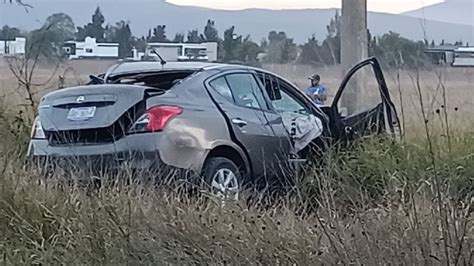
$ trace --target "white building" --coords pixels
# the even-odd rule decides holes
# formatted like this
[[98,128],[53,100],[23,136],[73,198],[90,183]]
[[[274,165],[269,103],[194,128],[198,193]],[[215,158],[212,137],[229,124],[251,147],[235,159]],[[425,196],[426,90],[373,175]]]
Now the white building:
[[90,37],[86,37],[84,42],[68,41],[64,44],[63,48],[64,54],[68,55],[69,59],[76,59],[99,58],[107,58],[114,59],[119,57],[119,43],[97,43],[95,38]]
[[0,56],[7,56],[24,55],[25,53],[26,42],[26,38],[20,37],[18,37],[14,39],[16,40],[0,40]]
[[145,53],[138,53],[134,51],[134,60],[140,60],[144,57],[150,57],[155,58],[157,57],[153,50],[154,50],[166,61],[206,61],[213,62],[217,61],[217,48],[218,46],[216,42],[210,42],[206,43],[148,43],[147,48]]

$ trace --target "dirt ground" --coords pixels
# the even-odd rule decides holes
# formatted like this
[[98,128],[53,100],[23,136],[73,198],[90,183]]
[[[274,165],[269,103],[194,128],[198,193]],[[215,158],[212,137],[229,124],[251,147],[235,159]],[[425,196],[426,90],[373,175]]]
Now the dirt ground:
[[[442,115],[445,108],[451,122],[468,128],[471,133],[474,123],[474,68],[458,68],[446,67],[432,69],[410,70],[388,70],[384,72],[385,76],[392,98],[398,107],[401,118],[404,118],[406,126],[416,125],[423,121],[421,114],[420,102],[416,83],[417,75],[419,75],[419,82],[423,97],[425,110],[429,120],[444,119],[437,113],[438,109]],[[35,99],[39,100],[46,92],[56,89],[60,83],[60,77],[64,78],[65,85],[70,86],[87,82],[89,74],[96,74],[104,72],[115,61],[101,60],[80,60],[63,63],[56,71],[56,65],[44,63],[38,64],[33,76]],[[309,84],[307,77],[315,73],[321,74],[322,79],[321,83],[330,89],[330,94],[334,95],[342,78],[340,67],[319,67],[300,65],[267,65],[263,67],[283,76],[303,89]],[[0,58],[0,105],[9,109],[13,109],[25,104],[27,95],[24,86],[20,86],[9,67],[15,61]],[[446,103],[445,103],[442,91],[446,92]]]

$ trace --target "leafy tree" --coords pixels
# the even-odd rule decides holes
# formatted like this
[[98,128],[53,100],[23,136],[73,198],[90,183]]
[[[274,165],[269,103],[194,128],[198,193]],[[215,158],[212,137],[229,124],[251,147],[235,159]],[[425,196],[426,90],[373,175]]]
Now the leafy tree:
[[322,53],[323,59],[326,64],[336,64],[340,63],[341,41],[341,16],[339,15],[339,11],[336,10],[336,13],[334,17],[327,26],[327,34],[326,38],[323,42],[322,47],[323,48]]
[[138,50],[138,51],[142,51],[142,52],[146,50],[147,44],[147,40],[145,36],[143,36],[139,38],[137,37],[132,37],[132,46]]
[[105,21],[105,18],[101,12],[99,7],[97,7],[93,16],[92,17],[92,37],[94,37],[99,40],[104,40],[105,28],[102,26]]
[[153,31],[153,35],[151,35],[151,31],[150,29],[149,34],[147,40],[150,42],[169,42],[169,40],[166,35],[166,25],[158,25],[157,27],[153,28],[152,33]]
[[237,62],[244,63],[250,65],[258,66],[259,62],[258,63],[257,57],[261,50],[258,44],[252,41],[250,35],[247,35],[244,39],[242,36],[235,33],[235,26],[232,26],[224,32],[224,38],[221,42],[220,51],[221,56],[221,61],[228,62]]
[[65,41],[73,39],[75,34],[75,26],[73,20],[69,15],[62,13],[56,13],[51,15],[47,18],[45,23],[42,27],[31,32],[27,37],[26,52],[29,56],[34,55],[33,57],[42,57],[50,59],[61,56],[62,54],[62,47]]
[[[300,62],[308,64],[318,64],[331,65],[340,63],[341,41],[341,36],[340,38],[341,30],[341,17],[338,11],[336,11],[335,16],[331,19],[329,23],[326,27],[327,31],[326,37],[320,45],[313,35],[308,41],[308,42],[301,46],[301,52],[299,60]],[[372,46],[375,44],[369,31],[368,30],[369,49],[369,53],[372,54],[373,50]],[[287,61],[287,56],[283,55],[281,62]],[[285,47],[289,47],[284,45],[283,47],[285,52],[287,50]]]
[[251,40],[250,35],[248,35],[242,42],[240,45],[241,47],[237,58],[249,65],[255,66],[259,66],[259,61],[258,63],[257,57],[261,50],[260,49],[259,45]]
[[63,39],[62,35],[52,30],[54,25],[46,25],[46,24],[39,29],[34,30],[27,35],[26,51],[27,57],[33,58],[37,58],[41,57],[45,58],[50,59],[56,58],[62,55],[62,47],[64,39]]
[[207,22],[207,24],[205,27],[204,32],[204,36],[203,40],[207,41],[208,42],[217,42],[219,39],[218,32],[216,28],[215,27],[215,22],[209,19]]
[[297,48],[292,39],[288,38],[285,32],[281,32],[271,31],[268,37],[269,42],[268,43],[267,60],[271,63],[288,63],[296,59],[297,55]]
[[51,25],[51,26],[50,30],[54,31],[56,35],[57,34],[62,35],[62,39],[66,41],[66,40],[70,40],[74,38],[75,36],[76,30],[75,25],[71,17],[68,15],[64,13],[57,13],[50,15],[46,20],[45,25]]
[[260,43],[260,46],[261,50],[266,51],[267,51],[268,47],[268,42],[266,38],[263,38]]
[[224,44],[224,40],[220,38],[219,38],[218,42],[217,53],[217,60],[220,62],[224,62],[225,56]]
[[83,27],[78,27],[77,38],[78,40],[82,41],[87,37],[89,36],[95,38],[99,42],[101,42],[105,40],[105,36],[106,28],[103,27],[104,21],[105,23],[105,18],[101,12],[99,7],[97,7],[92,17],[92,22],[87,24]]
[[320,54],[320,49],[321,49],[318,41],[314,35],[312,37],[308,39],[308,42],[302,45],[301,48],[301,54],[299,60],[301,63],[306,64],[315,64],[322,63],[322,60]]
[[187,38],[187,42],[190,43],[201,43],[202,41],[202,39],[197,29],[196,29],[188,32]]
[[23,36],[20,29],[13,27],[9,27],[8,25],[4,25],[0,30],[0,39],[5,41],[8,40],[16,38],[14,37],[19,37]]
[[386,63],[388,67],[418,67],[423,65],[426,61],[426,56],[424,52],[425,46],[426,48],[424,41],[415,42],[405,38],[401,37],[400,34],[390,31],[377,39],[377,45],[374,54],[377,57],[382,59],[382,61]]
[[16,37],[20,37],[22,36],[21,32],[18,28],[12,27],[14,28],[10,28],[8,25],[4,25],[0,30],[0,40],[4,40],[4,46],[7,50],[7,41],[15,39]]
[[108,27],[106,34],[107,36],[107,41],[112,42],[119,43],[119,57],[123,58],[129,56],[131,52],[133,40],[129,22],[122,21],[118,22],[113,26]]
[[296,45],[293,40],[294,39],[286,38],[283,43],[282,47],[281,58],[281,63],[289,63],[293,61],[297,58],[297,50]]
[[368,42],[368,52],[369,56],[374,56],[377,45],[377,38],[371,34],[370,30],[367,30]]
[[180,33],[176,33],[174,39],[173,37],[173,42],[176,43],[184,43],[185,36],[183,35],[185,34]]
[[224,62],[228,62],[233,61],[238,59],[239,50],[241,47],[242,40],[242,36],[238,36],[234,33],[235,29],[235,26],[230,27],[232,28],[227,29],[224,33],[224,39],[222,43],[222,46],[224,54],[223,60]]

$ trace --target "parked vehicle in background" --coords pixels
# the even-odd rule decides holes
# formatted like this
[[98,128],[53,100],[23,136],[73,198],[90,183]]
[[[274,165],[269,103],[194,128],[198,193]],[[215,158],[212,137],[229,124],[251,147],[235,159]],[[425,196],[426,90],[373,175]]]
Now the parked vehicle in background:
[[[284,173],[290,163],[297,159],[304,159],[311,144],[319,145],[325,141],[351,141],[363,135],[383,133],[394,136],[399,129],[398,118],[379,65],[375,58],[370,58],[357,65],[348,73],[337,93],[332,105],[320,108],[288,80],[265,70],[246,66],[193,62],[180,62],[161,64],[154,62],[123,62],[111,67],[107,73],[92,77],[89,85],[63,89],[47,94],[41,101],[33,128],[29,154],[34,160],[74,158],[116,167],[126,162],[131,168],[150,169],[165,165],[194,171],[201,174],[216,194],[237,197],[244,182],[253,182],[263,177],[267,180]],[[366,102],[345,116],[341,115],[340,100],[344,93],[350,91],[353,80],[362,73],[373,81],[365,83],[371,92],[363,97]]]

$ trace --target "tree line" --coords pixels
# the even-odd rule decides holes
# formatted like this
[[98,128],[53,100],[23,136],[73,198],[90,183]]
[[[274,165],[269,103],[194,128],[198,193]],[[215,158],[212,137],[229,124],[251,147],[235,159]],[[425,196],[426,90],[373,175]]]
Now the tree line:
[[[190,43],[213,42],[218,42],[218,61],[223,62],[239,62],[251,65],[258,65],[262,62],[281,64],[296,63],[322,65],[334,65],[340,63],[341,17],[338,12],[328,23],[326,35],[324,40],[319,40],[314,36],[310,37],[306,43],[299,45],[284,32],[270,31],[268,36],[259,42],[255,42],[250,35],[239,35],[235,26],[226,29],[221,37],[215,25],[215,21],[210,19],[205,23],[202,33],[197,29],[190,29],[187,34],[177,33],[171,38],[167,34],[166,25],[158,25],[151,28],[145,36],[136,37],[131,33],[130,22],[122,20],[113,24],[106,24],[106,19],[98,6],[88,24],[81,26],[76,26],[73,20],[69,15],[62,13],[56,13],[49,16],[42,27],[27,33],[22,32],[16,28],[12,28],[6,25],[0,30],[0,39],[9,39],[19,36],[27,36],[27,49],[31,49],[45,57],[58,56],[62,53],[61,47],[65,41],[71,40],[82,41],[88,36],[95,38],[99,42],[112,42],[119,43],[119,57],[124,58],[130,56],[133,47],[143,52],[148,42],[186,42]],[[379,57],[387,66],[396,67],[405,66],[409,67],[418,66],[427,62],[424,49],[430,46],[427,40],[416,42],[403,37],[394,32],[389,32],[380,36],[373,36],[368,31],[369,55]],[[435,44],[433,40],[431,46]]]

